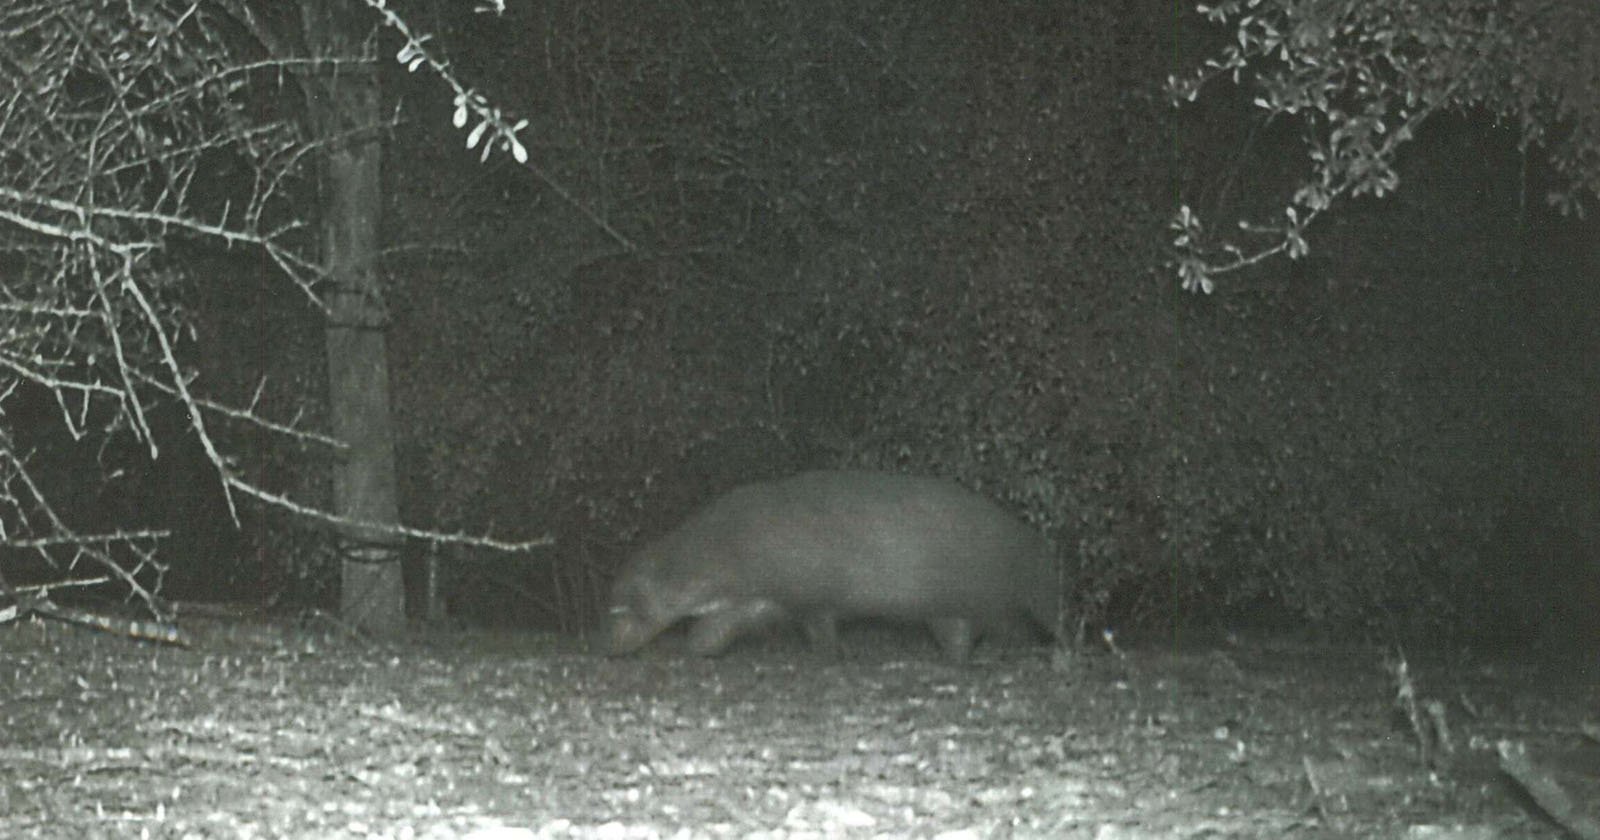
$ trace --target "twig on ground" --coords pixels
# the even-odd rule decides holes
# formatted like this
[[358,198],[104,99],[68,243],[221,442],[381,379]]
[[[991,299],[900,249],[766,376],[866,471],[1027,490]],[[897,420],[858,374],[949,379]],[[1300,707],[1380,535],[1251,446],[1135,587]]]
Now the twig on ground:
[[1569,795],[1548,772],[1537,766],[1528,755],[1524,744],[1503,739],[1497,745],[1501,770],[1522,786],[1539,807],[1549,816],[1574,836],[1584,840],[1600,840],[1600,823],[1582,811]]

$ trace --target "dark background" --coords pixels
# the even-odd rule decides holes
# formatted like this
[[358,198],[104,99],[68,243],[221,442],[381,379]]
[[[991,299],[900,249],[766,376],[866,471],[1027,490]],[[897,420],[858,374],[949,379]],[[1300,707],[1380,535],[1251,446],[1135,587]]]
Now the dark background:
[[[1033,522],[1059,546],[1073,600],[1095,622],[1165,630],[1195,626],[1317,627],[1344,637],[1550,643],[1573,651],[1600,641],[1600,420],[1595,227],[1543,212],[1540,159],[1517,153],[1515,132],[1478,113],[1433,122],[1405,154],[1397,196],[1348,204],[1312,230],[1311,256],[1227,276],[1213,296],[1186,294],[1165,262],[1166,220],[1185,201],[1218,230],[1240,217],[1274,215],[1307,167],[1294,125],[1260,125],[1245,93],[1218,86],[1181,111],[1168,105],[1161,83],[1204,58],[1220,34],[1165,2],[968,4],[939,13],[912,2],[553,2],[514,5],[505,18],[466,14],[464,2],[412,3],[416,23],[491,102],[531,124],[522,134],[537,170],[621,234],[620,242],[503,153],[481,164],[450,122],[451,99],[435,79],[386,61],[385,95],[401,116],[386,145],[386,276],[404,519],[422,526],[518,538],[551,532],[558,546],[530,557],[443,551],[446,600],[459,621],[579,630],[593,623],[610,573],[628,548],[732,485],[814,466],[855,466],[953,476]],[[180,455],[118,491],[149,520],[173,525],[171,594],[327,604],[335,566],[314,534],[281,517],[247,512],[242,533],[228,528],[197,459]],[[321,331],[296,294],[233,257],[213,259],[236,279],[197,295],[203,327],[192,351],[213,391],[246,398],[265,369],[269,401],[320,391]],[[231,441],[268,485],[316,498],[325,466],[252,440]]]

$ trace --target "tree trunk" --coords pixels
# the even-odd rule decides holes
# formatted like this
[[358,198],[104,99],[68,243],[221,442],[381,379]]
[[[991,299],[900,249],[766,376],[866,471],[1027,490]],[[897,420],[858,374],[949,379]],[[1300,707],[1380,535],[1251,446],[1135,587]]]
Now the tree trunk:
[[[314,130],[327,141],[322,162],[322,257],[332,286],[326,297],[331,313],[326,333],[331,432],[350,447],[333,465],[333,503],[336,514],[368,523],[391,524],[399,521],[386,349],[386,315],[374,266],[381,206],[378,76],[371,50],[363,51],[364,27],[358,4],[332,0],[306,0],[301,6],[305,37],[313,58],[340,60],[318,65],[308,74],[309,109]],[[341,529],[341,617],[357,629],[390,635],[404,628],[404,587],[396,540],[370,528],[351,526]]]

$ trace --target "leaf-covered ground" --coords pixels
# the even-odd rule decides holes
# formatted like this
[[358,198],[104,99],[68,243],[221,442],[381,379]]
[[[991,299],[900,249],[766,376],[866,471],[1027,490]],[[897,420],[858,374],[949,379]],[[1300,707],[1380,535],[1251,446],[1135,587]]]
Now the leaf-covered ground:
[[[713,662],[679,658],[668,650],[612,661],[534,637],[464,634],[379,645],[277,623],[212,621],[187,627],[195,642],[189,649],[149,645],[56,622],[0,625],[0,837],[480,837],[1042,837],[1087,838],[1210,837],[1562,837],[1562,833],[1500,769],[1493,745],[1505,739],[1525,744],[1533,767],[1592,819],[1600,802],[1600,676],[1593,667],[1558,669],[1505,661],[1431,662],[1415,654],[1402,680],[1379,651],[1255,643],[1154,647],[1053,659],[1046,650],[990,652],[964,667],[942,663],[929,646],[858,639],[843,661],[824,660],[779,642],[751,645]],[[1429,768],[1406,710],[1415,708],[1430,741],[1444,735]]]

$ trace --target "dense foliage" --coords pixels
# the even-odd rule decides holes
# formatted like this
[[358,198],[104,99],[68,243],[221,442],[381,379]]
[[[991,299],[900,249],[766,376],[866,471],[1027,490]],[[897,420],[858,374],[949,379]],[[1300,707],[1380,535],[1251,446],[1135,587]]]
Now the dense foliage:
[[[1059,547],[1065,587],[1083,621],[1180,619],[1187,610],[1377,626],[1464,624],[1478,607],[1538,615],[1548,604],[1530,582],[1559,590],[1593,538],[1600,458],[1585,431],[1598,341],[1581,230],[1524,207],[1525,183],[1573,196],[1593,187],[1593,101],[1577,83],[1594,65],[1543,60],[1522,36],[1545,31],[1557,45],[1588,24],[1578,5],[1549,4],[1562,26],[1495,17],[1471,3],[1223,5],[1234,50],[1214,44],[1204,16],[1174,17],[1168,5],[985,4],[937,17],[908,2],[507,4],[498,16],[450,0],[399,7],[410,27],[378,26],[398,118],[387,153],[388,302],[407,522],[457,533],[555,533],[562,547],[548,566],[456,552],[446,583],[458,610],[479,619],[584,624],[625,548],[732,484],[812,466],[854,465],[956,476],[1036,523]],[[88,3],[107,25],[75,30],[43,4],[15,32],[68,31],[94,48],[33,54],[34,41],[5,42],[7,61],[53,83],[12,86],[2,153],[19,182],[6,184],[8,293],[5,362],[20,395],[67,395],[18,416],[124,430],[147,442],[146,394],[177,398],[178,436],[224,416],[266,436],[292,430],[276,399],[251,402],[263,366],[287,368],[269,387],[314,391],[316,272],[299,254],[302,211],[283,186],[308,150],[278,114],[270,60],[233,70],[158,38],[110,49],[161,18],[123,20],[122,6]],[[256,488],[314,485],[326,459],[293,462],[243,431],[248,470],[215,449],[199,450],[197,473]],[[1183,295],[1162,270],[1163,217],[1196,194],[1181,230],[1187,260],[1242,259],[1255,265],[1211,299]],[[1210,250],[1197,219],[1271,207],[1287,195],[1298,209],[1261,247],[1295,252],[1296,264]],[[1210,53],[1254,88],[1173,112],[1161,84]],[[1256,122],[1255,92],[1271,112],[1310,114],[1314,179],[1297,170],[1302,138]],[[242,415],[182,392],[197,381],[255,410]],[[236,43],[208,28],[221,14],[161,30]],[[243,274],[286,272],[302,285],[240,283]],[[247,246],[252,259],[195,246],[209,237]],[[1550,172],[1524,166],[1530,141],[1549,151]],[[1426,61],[1427,49],[1475,58],[1455,69]],[[1316,214],[1329,221],[1308,252],[1303,225]],[[283,533],[259,532],[262,552],[285,552]],[[1189,280],[1210,279],[1218,262],[1190,262]],[[1398,202],[1353,200],[1401,184]],[[1541,559],[1516,565],[1534,533]],[[1509,133],[1477,117],[1518,117]],[[1525,61],[1525,76],[1504,76],[1503,61]],[[1420,116],[1476,108],[1444,124]],[[70,154],[111,145],[119,158]],[[1480,42],[1480,30],[1521,35]]]
[[[422,73],[396,89],[416,110],[416,126],[392,185],[406,263],[395,265],[400,383],[417,517],[448,523],[546,521],[564,540],[551,587],[543,569],[499,603],[473,595],[478,616],[526,615],[531,594],[558,613],[584,612],[625,547],[734,483],[816,465],[848,464],[958,476],[1040,524],[1060,546],[1069,588],[1091,622],[1109,616],[1158,618],[1203,601],[1223,613],[1434,625],[1462,619],[1486,545],[1507,504],[1557,465],[1519,450],[1509,425],[1516,402],[1533,398],[1558,415],[1575,407],[1529,370],[1513,325],[1495,319],[1514,246],[1506,172],[1487,156],[1466,167],[1451,144],[1493,140],[1471,124],[1418,145],[1434,151],[1401,163],[1425,183],[1386,215],[1329,229],[1329,257],[1302,262],[1296,284],[1194,305],[1159,275],[1160,221],[1176,187],[1201,186],[1225,169],[1239,193],[1264,193],[1280,184],[1285,146],[1245,143],[1249,121],[1172,115],[1160,93],[1174,38],[1201,37],[1203,24],[1148,7],[1136,13],[1015,3],[933,20],[902,3],[745,4],[512,7],[491,26],[447,21],[436,43],[475,45],[452,56],[456,72],[485,81],[482,96],[531,122],[523,132],[533,177],[504,155],[467,177],[451,164],[462,141]],[[1470,174],[1500,199],[1427,186],[1442,172]],[[1563,335],[1586,335],[1580,318],[1558,326]],[[1462,298],[1461,282],[1497,291]]]

